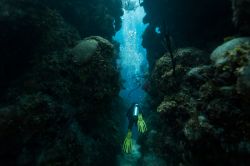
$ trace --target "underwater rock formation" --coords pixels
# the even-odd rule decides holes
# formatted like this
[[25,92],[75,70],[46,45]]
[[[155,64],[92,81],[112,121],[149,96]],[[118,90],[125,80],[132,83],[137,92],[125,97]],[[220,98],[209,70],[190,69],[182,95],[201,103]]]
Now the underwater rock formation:
[[110,58],[106,56],[111,56],[112,58],[113,52],[113,45],[107,40],[98,36],[94,36],[86,38],[78,44],[72,49],[73,61],[78,64],[81,65],[83,65],[89,63],[97,54],[101,54],[102,57],[108,58]]
[[111,103],[118,94],[120,88],[118,71],[116,69],[112,44],[100,37],[90,37],[83,40],[95,40],[98,45],[98,49],[88,63],[83,65],[76,64],[73,60],[73,56],[70,51],[63,51],[44,56],[34,59],[33,64],[34,67],[20,79],[13,83],[6,96],[5,95],[6,103],[1,103],[0,114],[0,138],[1,142],[0,159],[0,163],[4,165],[98,165],[106,163],[115,165],[116,160],[112,158],[120,151],[119,143],[118,124],[114,119],[116,117],[113,113]]
[[118,132],[119,111],[114,112],[113,106],[120,90],[120,80],[115,61],[117,57],[110,39],[121,26],[122,5],[120,0],[112,0],[102,1],[96,0],[90,1],[74,0],[70,1],[64,0],[57,1],[45,0],[2,0],[0,4],[0,28],[1,32],[0,37],[0,75],[1,79],[0,86],[1,93],[0,98],[0,165],[102,165],[116,165],[116,156],[120,151],[120,136]]
[[[52,51],[56,51],[75,46],[76,42],[83,38],[91,36],[101,36],[111,41],[112,37],[121,27],[121,17],[123,13],[121,0],[109,0],[103,1],[95,0],[91,1],[73,0],[69,1],[65,0],[13,0],[2,0],[0,3],[0,32],[0,49],[0,77],[2,78],[0,85],[1,90],[6,89],[12,81],[16,79],[31,67],[30,61],[36,56],[42,56],[42,54],[48,54]],[[18,72],[15,68],[19,68]]]
[[210,50],[215,48],[217,43],[221,42],[225,37],[234,35],[234,26],[232,22],[232,17],[231,2],[228,0],[205,0],[201,1],[191,0],[181,0],[177,1],[173,0],[144,0],[142,4],[145,10],[146,14],[143,21],[149,25],[145,31],[143,37],[143,45],[147,50],[147,54],[150,65],[150,69],[153,69],[154,62],[160,57],[164,54],[165,50],[162,44],[164,36],[168,33],[173,39],[175,48],[186,47],[195,47]]
[[150,83],[147,92],[152,95],[156,94],[158,96],[164,96],[165,93],[171,94],[174,93],[181,88],[180,85],[182,85],[185,81],[185,76],[186,72],[190,70],[192,67],[196,67],[200,64],[208,64],[209,62],[208,54],[205,52],[196,48],[181,48],[177,50],[176,50],[174,54],[175,59],[176,63],[176,78],[173,74],[173,71],[171,59],[169,54],[166,54],[163,56],[157,61],[154,69],[149,80]]
[[[249,4],[248,0],[232,0],[233,8],[231,6],[231,2],[227,0],[219,1],[179,1],[155,0],[157,1],[144,0],[143,4],[146,14],[144,22],[149,24],[143,35],[143,41],[142,45],[147,49],[147,57],[149,61],[151,72],[146,90],[150,96],[149,101],[149,108],[154,111],[148,116],[149,128],[151,128],[146,137],[141,137],[140,141],[142,145],[142,155],[150,153],[155,153],[159,157],[165,160],[168,165],[177,166],[190,165],[194,166],[207,165],[233,165],[246,166],[250,164],[249,120],[250,122],[249,109],[250,104],[249,93],[249,38],[245,37],[249,34]],[[164,48],[165,41],[164,36],[171,36],[168,42],[173,45],[174,55],[176,75],[173,74],[173,67],[169,53],[169,48]],[[238,35],[244,36],[240,38],[231,39]],[[205,52],[212,52],[209,62],[209,55]],[[199,48],[205,51],[199,50],[194,48]],[[221,42],[226,42],[219,46]],[[193,47],[188,49],[184,47]]]
[[228,56],[228,52],[234,50],[236,47],[241,45],[250,41],[250,38],[248,37],[243,37],[241,38],[237,38],[229,41],[218,47],[213,51],[211,55],[211,59],[216,66],[219,66],[225,64],[223,63],[228,63],[229,59],[230,61],[230,56]]
[[[151,75],[150,82],[158,86],[151,86],[149,93],[154,98],[159,98],[154,101],[152,106],[155,111],[147,118],[151,128],[147,136],[140,140],[144,148],[143,153],[153,152],[165,160],[168,165],[190,165],[194,166],[207,165],[207,166],[214,165],[218,166],[225,165],[235,165],[246,166],[250,164],[249,155],[250,157],[250,136],[250,130],[249,126],[250,118],[249,110],[250,106],[249,91],[249,81],[250,45],[249,38],[236,38],[223,44],[215,49],[211,55],[212,62],[209,64],[207,60],[209,56],[195,56],[204,58],[204,60],[194,61],[194,56],[186,56],[192,59],[185,61],[178,61],[178,56],[176,56],[177,60],[177,64],[182,65],[185,70],[182,72],[177,72],[177,81],[173,84],[170,78],[165,79],[167,73],[171,70],[169,57],[164,56],[159,59]],[[193,66],[185,65],[186,64],[194,64]],[[178,82],[178,77],[183,78]],[[182,88],[172,88],[177,86]]]
[[74,62],[80,64],[78,65],[83,65],[89,62],[91,58],[96,51],[98,46],[98,42],[96,40],[90,39],[86,39],[82,41],[72,49],[73,59]]

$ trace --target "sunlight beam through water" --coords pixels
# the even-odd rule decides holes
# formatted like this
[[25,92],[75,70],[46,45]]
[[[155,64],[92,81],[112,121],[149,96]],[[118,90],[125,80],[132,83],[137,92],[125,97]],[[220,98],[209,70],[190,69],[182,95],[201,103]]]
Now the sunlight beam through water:
[[130,11],[124,11],[123,20],[123,24],[121,29],[116,35],[114,39],[120,42],[120,56],[118,61],[118,65],[121,69],[121,76],[124,82],[123,83],[124,88],[120,92],[120,96],[128,102],[130,103],[134,102],[141,103],[146,95],[142,88],[145,80],[144,76],[148,71],[148,64],[146,56],[146,50],[141,46],[142,40],[142,35],[147,25],[143,24],[142,20],[145,15],[144,9],[142,7],[138,7],[134,10]]

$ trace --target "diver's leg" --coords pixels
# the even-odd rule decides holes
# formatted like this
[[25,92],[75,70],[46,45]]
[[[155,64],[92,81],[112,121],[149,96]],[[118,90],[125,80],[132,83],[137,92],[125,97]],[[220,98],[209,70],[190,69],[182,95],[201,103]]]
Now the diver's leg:
[[132,131],[132,128],[134,123],[134,119],[129,119],[128,130]]
[[137,116],[133,118],[133,123],[137,125],[138,117]]

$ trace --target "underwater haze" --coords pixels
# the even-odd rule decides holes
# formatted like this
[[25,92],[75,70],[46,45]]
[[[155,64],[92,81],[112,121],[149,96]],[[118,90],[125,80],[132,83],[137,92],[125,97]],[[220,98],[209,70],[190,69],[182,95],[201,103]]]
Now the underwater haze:
[[[142,34],[145,29],[146,25],[143,24],[142,20],[145,15],[144,9],[141,7],[137,7],[135,10],[129,11],[124,10],[124,14],[122,18],[123,23],[120,31],[116,33],[114,39],[120,43],[120,55],[117,63],[121,71],[121,77],[123,81],[123,88],[120,93],[120,96],[127,102],[131,104],[134,102],[139,103],[143,102],[144,96],[145,98],[146,92],[141,88],[145,82],[145,78],[148,73],[148,64],[146,56],[146,50],[141,46],[142,40]],[[137,2],[136,5],[140,5]]]
[[0,0],[0,166],[178,166],[250,166],[250,0],[206,0],[200,1],[190,0],[30,0]]

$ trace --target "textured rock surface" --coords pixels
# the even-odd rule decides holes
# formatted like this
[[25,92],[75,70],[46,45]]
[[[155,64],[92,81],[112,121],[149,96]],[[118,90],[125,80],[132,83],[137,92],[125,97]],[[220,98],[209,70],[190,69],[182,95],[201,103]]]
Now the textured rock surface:
[[227,63],[229,57],[227,56],[227,52],[231,51],[236,48],[236,47],[241,45],[245,43],[250,43],[250,38],[246,37],[241,37],[243,38],[236,38],[225,43],[219,46],[213,51],[211,55],[211,59],[215,64],[216,66],[223,65],[225,63]]
[[[0,75],[1,79],[0,86],[0,165],[10,166],[15,165],[31,165],[48,166],[63,165],[67,166],[98,165],[116,165],[116,156],[120,151],[119,119],[121,114],[113,108],[118,107],[114,101],[117,97],[120,87],[119,74],[117,70],[113,44],[104,38],[111,39],[113,35],[120,27],[122,13],[120,0],[112,0],[102,1],[96,0],[90,1],[74,0],[70,1],[66,0],[2,0],[0,4],[0,31]],[[74,62],[76,55],[71,52],[75,47],[80,64]],[[92,41],[83,43],[83,49],[76,46],[82,41]]]
[[[140,141],[144,148],[143,153],[153,152],[165,160],[168,165],[187,165],[198,166],[203,165],[207,166],[214,165],[218,166],[225,165],[235,165],[246,166],[250,164],[249,155],[250,157],[249,141],[250,135],[249,120],[250,122],[249,109],[250,105],[249,92],[249,55],[250,48],[248,42],[239,42],[238,38],[221,45],[213,52],[212,56],[217,55],[209,65],[206,61],[194,61],[194,55],[178,64],[184,67],[183,72],[176,72],[176,78],[182,78],[180,82],[172,82],[169,78],[165,80],[166,74],[161,74],[170,70],[170,60],[165,56],[159,59],[151,75],[150,81],[152,85],[156,84],[158,86],[151,86],[151,92],[158,92],[156,93],[151,93],[151,109],[155,111],[151,113],[147,120],[151,129],[148,133],[146,137],[142,137]],[[226,60],[218,66],[217,59],[226,57]],[[191,66],[188,64],[196,64]],[[158,83],[165,82],[162,84]]]
[[160,96],[165,93],[170,93],[168,94],[175,93],[177,89],[181,89],[180,84],[183,84],[185,77],[186,72],[192,68],[192,67],[196,67],[199,64],[207,64],[209,61],[208,54],[205,52],[195,48],[182,48],[175,51],[174,55],[176,63],[176,77],[173,76],[173,73],[172,62],[169,54],[166,54],[159,59],[156,63],[155,67],[150,78],[150,83],[149,87],[147,91],[152,95],[156,94],[156,95]]
[[79,64],[80,65],[88,63],[91,58],[96,51],[97,51],[98,43],[96,40],[90,39],[86,39],[82,41],[72,49],[73,58],[74,62]]
[[[91,59],[92,58],[98,54],[103,54],[100,56],[106,57],[110,55],[108,54],[112,55],[112,52],[108,51],[114,49],[113,48],[113,45],[107,40],[103,38],[96,36],[91,36],[93,37],[89,37],[81,41],[71,50],[71,54],[73,55],[73,60],[76,64],[83,65],[89,62]],[[106,49],[107,51],[105,51]]]
[[[2,0],[0,6],[0,24],[1,22],[0,31],[1,31],[0,38],[0,75],[1,79],[0,86],[1,90],[5,89],[16,79],[30,68],[32,64],[30,63],[34,58],[36,56],[40,56],[51,53],[49,52],[62,50],[66,48],[71,48],[76,45],[77,42],[83,38],[96,35],[101,36],[109,40],[111,40],[116,31],[118,31],[121,26],[121,17],[123,13],[122,8],[122,4],[120,0],[109,0],[105,1],[95,0],[90,1],[74,0],[52,0]],[[18,72],[15,68],[19,68]]]
[[[13,87],[8,90],[8,94],[5,97],[6,103],[1,103],[0,114],[0,132],[1,147],[0,154],[0,163],[6,165],[55,165],[59,164],[68,165],[97,165],[105,163],[113,165],[117,162],[113,157],[120,151],[119,142],[118,125],[115,120],[117,114],[113,114],[111,103],[114,98],[117,97],[119,90],[119,76],[115,66],[112,62],[114,57],[112,44],[105,40],[99,37],[90,37],[98,40],[105,41],[88,64],[79,66],[73,62],[70,52],[66,51],[41,57],[32,62],[34,66],[30,72],[23,75],[21,79],[13,83]],[[108,52],[108,55],[103,54]],[[109,148],[102,148],[104,146]]]
[[[227,0],[219,1],[214,0],[210,1],[186,1],[158,0],[152,1],[148,0],[144,0],[143,5],[147,14],[144,19],[144,22],[149,24],[143,35],[143,46],[147,49],[148,59],[151,66],[151,75],[146,89],[150,95],[147,103],[152,111],[147,120],[150,131],[140,139],[143,148],[142,154],[154,153],[158,156],[166,161],[167,165],[174,166],[182,166],[186,165],[199,166],[203,165],[208,166],[235,165],[246,166],[250,164],[250,151],[249,147],[250,143],[249,138],[250,132],[249,123],[250,119],[249,112],[250,105],[249,92],[249,11],[249,0],[232,0],[233,4],[233,10],[231,10],[231,2]],[[163,38],[166,34],[172,36],[168,38],[173,46],[174,56],[176,59],[176,75],[174,78],[170,56],[166,53],[168,50],[163,47],[167,44]],[[200,48],[209,52],[213,52],[210,58],[213,61],[209,62],[209,55],[197,56],[195,49],[180,49],[178,55],[175,50],[184,46],[191,46]],[[235,36],[244,36],[236,39]],[[155,30],[159,28],[160,33]],[[200,53],[197,55],[204,55]]]

